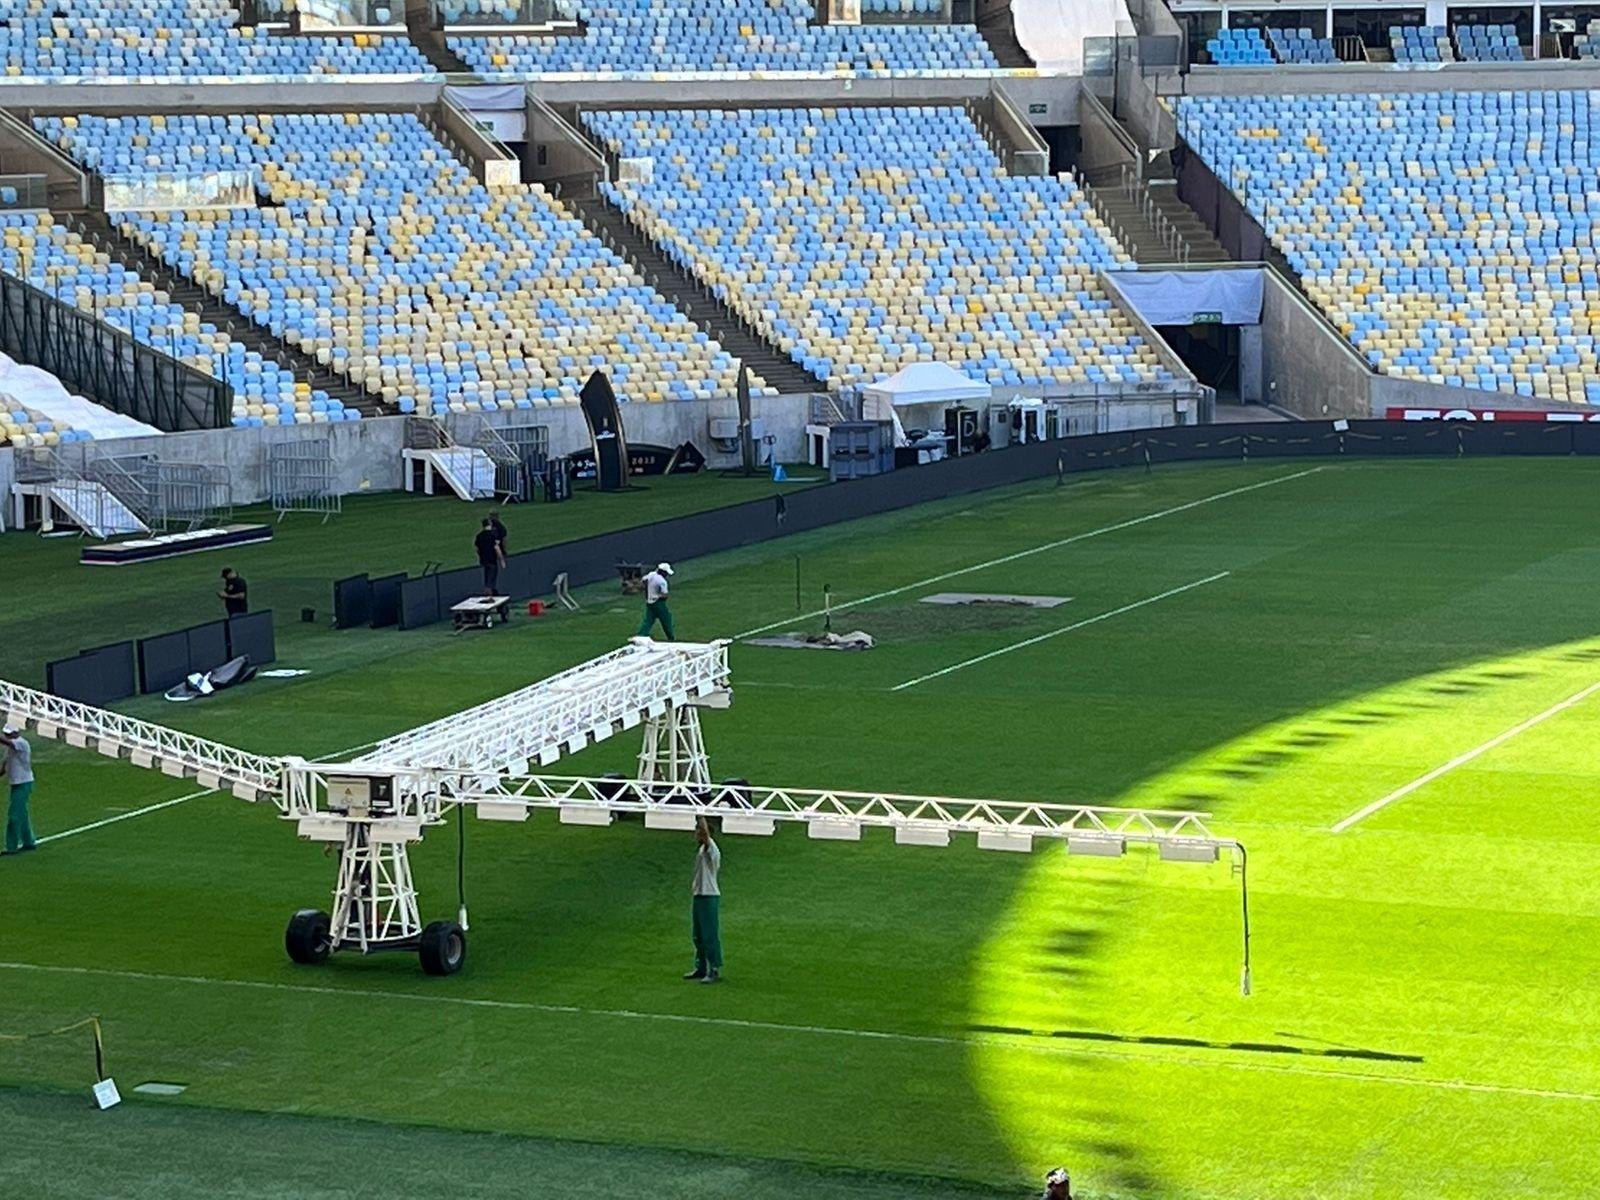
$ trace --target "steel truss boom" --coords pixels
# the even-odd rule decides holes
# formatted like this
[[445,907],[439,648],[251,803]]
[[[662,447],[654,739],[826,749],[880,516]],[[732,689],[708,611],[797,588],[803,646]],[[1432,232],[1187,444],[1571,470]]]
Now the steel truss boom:
[[918,796],[893,793],[750,786],[742,783],[702,784],[592,777],[534,776],[504,778],[488,789],[465,789],[453,795],[456,802],[475,806],[484,819],[520,820],[534,810],[557,810],[570,824],[602,823],[598,816],[626,812],[676,817],[691,823],[698,816],[721,818],[729,832],[760,834],[772,832],[778,822],[806,824],[817,838],[850,838],[864,828],[879,827],[907,832],[906,843],[940,844],[934,834],[975,833],[992,849],[1029,849],[1023,839],[1081,839],[1112,843],[1183,844],[1231,849],[1233,841],[1215,837],[1206,825],[1209,814],[1188,811],[1075,805],[1045,802]]
[[663,714],[667,709],[729,690],[727,643],[659,643],[640,638],[613,652],[506,695],[382,741],[351,764],[363,770],[429,770],[439,775],[448,788],[452,772],[466,778],[525,772],[533,763],[546,767],[561,757]]
[[109,757],[127,757],[136,765],[179,778],[191,778],[208,788],[228,788],[238,797],[251,801],[266,799],[283,809],[283,780],[285,760],[251,753],[180,731],[0,680],[0,712],[9,724],[21,727],[31,723],[43,737],[59,738],[74,746],[92,748]]

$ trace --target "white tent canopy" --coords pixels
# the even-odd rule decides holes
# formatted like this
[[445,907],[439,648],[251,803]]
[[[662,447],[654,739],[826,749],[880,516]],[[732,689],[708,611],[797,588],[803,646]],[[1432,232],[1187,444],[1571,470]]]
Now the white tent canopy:
[[988,384],[974,381],[952,367],[942,363],[914,363],[903,368],[893,375],[864,389],[864,398],[870,404],[886,406],[890,409],[923,404],[975,404],[989,401],[992,390]]

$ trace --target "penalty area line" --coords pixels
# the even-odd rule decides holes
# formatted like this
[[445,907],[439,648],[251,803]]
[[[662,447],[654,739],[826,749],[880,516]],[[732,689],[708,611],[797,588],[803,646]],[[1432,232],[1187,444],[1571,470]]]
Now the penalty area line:
[[590,1018],[661,1023],[769,1033],[956,1048],[965,1052],[976,1046],[1058,1057],[1104,1059],[1165,1066],[1180,1065],[1198,1068],[1326,1078],[1347,1082],[1597,1103],[1600,1094],[1411,1075],[1364,1072],[1167,1053],[1116,1050],[1106,1047],[1041,1045],[1028,1034],[983,1033],[965,1036],[926,1034],[699,1015],[594,1008],[523,1001],[249,980],[237,980],[125,970],[0,961],[0,971],[85,977],[342,998],[366,1004],[375,1000]]
[[1330,828],[1332,833],[1339,834],[1393,803],[1422,788],[1455,769],[1472,761],[1545,721],[1578,704],[1600,690],[1600,682],[1596,682],[1548,709],[1495,736],[1489,740],[1430,771],[1382,798],[1371,803],[1342,819]]
[[1220,580],[1229,576],[1231,572],[1223,571],[1096,615],[1055,630],[1026,639],[895,685],[890,691],[898,692],[1014,651],[1032,646],[1043,642]]
[[1055,549],[1171,516],[1223,500],[1303,478],[1326,470],[1327,466],[1319,466],[1230,489],[1162,510],[1051,541],[1037,546],[925,578],[921,580],[834,605],[828,610],[819,609],[734,634],[733,639],[741,639],[788,627],[830,612],[835,613],[926,587],[971,573],[1006,564]]

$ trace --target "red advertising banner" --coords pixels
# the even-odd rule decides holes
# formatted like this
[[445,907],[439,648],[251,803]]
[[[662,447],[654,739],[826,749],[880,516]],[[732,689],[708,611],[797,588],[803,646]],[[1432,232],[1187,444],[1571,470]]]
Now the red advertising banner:
[[1420,421],[1427,420],[1448,420],[1498,422],[1600,422],[1600,406],[1592,413],[1571,410],[1549,411],[1518,409],[1454,408],[1450,409],[1391,407],[1386,409],[1386,418],[1390,420]]

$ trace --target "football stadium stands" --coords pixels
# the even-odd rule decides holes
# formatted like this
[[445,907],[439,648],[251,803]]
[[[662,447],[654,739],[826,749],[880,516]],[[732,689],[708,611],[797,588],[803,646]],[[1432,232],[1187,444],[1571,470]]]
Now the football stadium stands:
[[1455,33],[1459,59],[1466,61],[1495,62],[1519,62],[1525,59],[1514,25],[1463,25],[1456,26]]
[[1586,25],[1584,33],[1575,36],[1573,42],[1573,57],[1587,60],[1600,59],[1600,20],[1591,19]]
[[231,384],[235,390],[233,421],[238,425],[306,423],[355,419],[361,414],[295,380],[292,374],[172,303],[167,296],[43,212],[0,212],[0,270],[22,279],[193,368]]
[[540,188],[519,185],[488,190],[411,113],[317,114],[305,115],[39,118],[39,130],[97,172],[130,177],[170,171],[253,170],[261,206],[129,216],[124,228],[167,264],[336,373],[348,376],[397,410],[432,412],[527,408],[539,403],[571,402],[593,369],[607,368],[620,399],[646,401],[732,396],[737,384],[738,364]]
[[1334,64],[1339,61],[1332,41],[1325,37],[1314,36],[1309,28],[1293,28],[1289,29],[1270,29],[1268,33],[1273,51],[1280,62],[1292,65],[1323,65]]
[[1600,365],[1594,341],[1600,326],[1600,269],[1593,232],[1600,206],[1595,180],[1600,151],[1600,97],[1577,91],[1423,92],[1377,95],[1184,97],[1175,105],[1180,132],[1242,201],[1300,275],[1306,290],[1375,368],[1394,374],[1560,401],[1600,402]]
[[297,36],[240,24],[240,14],[228,0],[155,0],[110,4],[102,0],[0,0],[0,50],[8,77],[184,77],[305,76],[335,74],[432,74],[434,68],[404,35]]
[[1010,176],[964,109],[952,106],[586,111],[585,124],[611,151],[626,158],[650,160],[649,180],[604,185],[607,196],[675,259],[808,370],[837,384],[867,383],[912,362],[936,358],[998,385],[1143,381],[1163,376],[1158,359],[1106,296],[1096,270],[1128,262],[1075,184],[1060,178]]
[[1259,29],[1252,27],[1239,29],[1222,27],[1207,43],[1207,50],[1213,64],[1221,66],[1253,66],[1273,64],[1274,58]]
[[813,0],[722,0],[710,5],[697,0],[576,0],[569,9],[587,25],[584,36],[452,36],[447,43],[473,70],[486,74],[646,74],[658,72],[840,72],[993,71],[1001,66],[981,34],[972,25],[910,24],[813,25]]
[[1408,26],[1393,27],[1390,31],[1390,40],[1393,59],[1396,63],[1434,63],[1455,61],[1456,57],[1450,38],[1448,29],[1440,26]]

